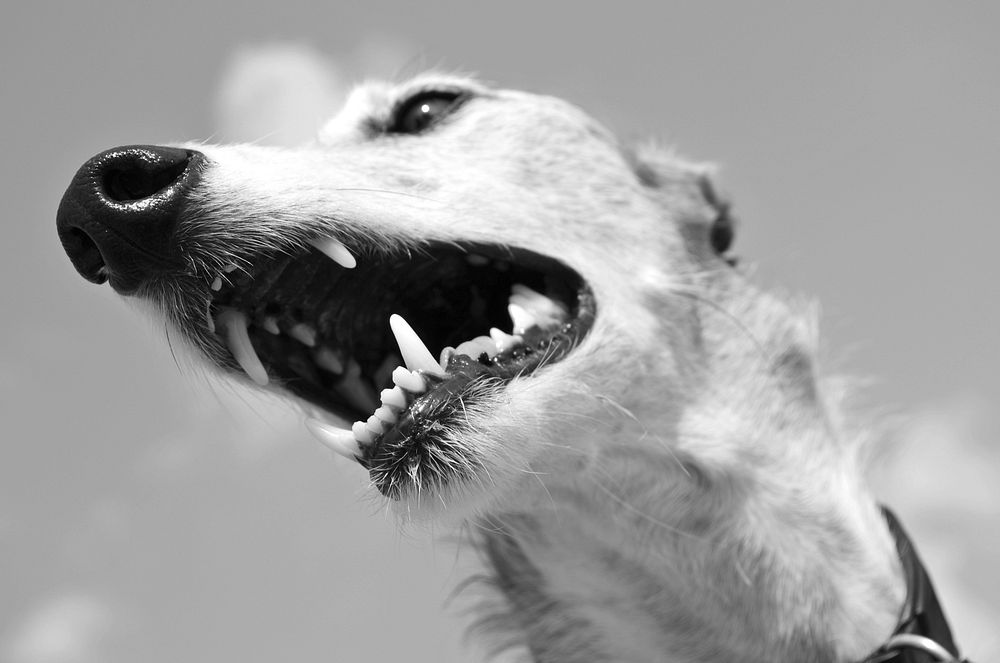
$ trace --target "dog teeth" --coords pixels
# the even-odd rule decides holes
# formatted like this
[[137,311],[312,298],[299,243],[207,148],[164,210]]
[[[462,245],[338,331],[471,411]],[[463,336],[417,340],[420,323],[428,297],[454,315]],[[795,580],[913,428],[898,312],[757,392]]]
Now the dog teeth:
[[366,422],[362,421],[355,421],[352,426],[352,434],[359,444],[365,445],[366,444],[371,444],[374,440],[374,436],[370,430],[366,426]]
[[336,453],[352,460],[357,460],[361,455],[359,442],[352,431],[332,427],[318,420],[310,418],[306,420],[306,426],[313,436],[327,447]]
[[371,411],[378,407],[378,402],[375,397],[373,389],[361,379],[361,368],[357,361],[352,358],[347,362],[343,376],[334,388],[341,395],[352,405],[364,411]]
[[365,428],[375,436],[380,435],[384,432],[385,428],[383,421],[373,414],[368,419],[365,423]]
[[423,393],[426,389],[426,384],[422,376],[416,372],[412,372],[401,366],[395,369],[392,374],[392,378],[395,385],[412,393],[417,394]]
[[343,267],[349,269],[353,269],[357,263],[354,257],[343,243],[333,238],[316,239],[310,242],[313,246],[326,255],[332,260]]
[[222,280],[221,276],[216,276],[212,282],[210,286],[211,290],[216,291],[221,290],[222,284]]
[[511,294],[508,300],[510,304],[515,305],[528,312],[538,326],[544,328],[558,325],[568,319],[569,315],[564,305],[522,284],[513,284],[511,288]]
[[396,423],[398,419],[394,410],[390,407],[386,405],[382,405],[374,411],[373,416],[377,418],[389,427]]
[[273,335],[279,335],[281,332],[276,318],[272,316],[265,316],[261,324],[262,328],[264,329]]
[[310,326],[304,323],[296,323],[288,332],[289,336],[290,336],[304,345],[308,347],[314,347],[316,344],[316,330]]
[[455,348],[455,353],[465,355],[473,359],[477,359],[484,353],[491,358],[497,355],[499,351],[497,345],[490,336],[480,336],[468,341],[464,342]]
[[232,273],[234,271],[239,267],[235,264],[231,263],[226,265],[222,268],[222,272],[226,274]]
[[515,303],[508,304],[508,312],[513,323],[513,331],[514,335],[523,336],[527,330],[536,325],[535,317],[521,306]]
[[440,376],[447,375],[440,366],[419,336],[405,320],[402,316],[393,313],[389,320],[390,326],[399,347],[402,357],[407,368],[412,371],[421,370]]
[[490,328],[490,336],[492,340],[496,345],[497,349],[501,352],[508,350],[518,345],[524,341],[520,336],[508,334],[497,328]]
[[399,386],[396,386],[390,389],[383,389],[380,395],[380,399],[383,405],[402,410],[407,407],[407,400],[405,394]]
[[245,314],[235,309],[223,309],[218,315],[218,323],[225,331],[229,349],[236,362],[255,383],[261,386],[267,385],[269,380],[267,372],[255,351],[250,340],[247,329],[248,322]]
[[317,365],[329,372],[339,375],[344,372],[344,366],[343,362],[336,352],[327,347],[321,347],[314,353],[314,359]]

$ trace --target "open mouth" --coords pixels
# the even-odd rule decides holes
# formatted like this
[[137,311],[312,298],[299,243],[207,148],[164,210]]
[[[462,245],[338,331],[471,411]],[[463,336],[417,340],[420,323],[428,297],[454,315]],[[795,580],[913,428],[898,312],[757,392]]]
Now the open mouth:
[[266,257],[246,271],[231,264],[211,282],[208,325],[232,358],[228,368],[242,370],[259,385],[274,384],[323,411],[356,421],[349,432],[319,422],[313,430],[345,455],[356,457],[370,472],[374,483],[383,493],[398,498],[399,476],[439,457],[448,430],[460,425],[472,400],[564,358],[590,330],[596,311],[593,295],[582,277],[559,261],[530,251],[495,245],[430,243],[408,252],[364,254],[359,260],[338,240],[324,238],[303,254]]

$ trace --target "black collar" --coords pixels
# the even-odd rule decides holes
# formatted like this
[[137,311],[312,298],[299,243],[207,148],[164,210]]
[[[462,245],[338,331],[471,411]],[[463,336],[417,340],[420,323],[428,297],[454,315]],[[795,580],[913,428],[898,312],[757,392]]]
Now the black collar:
[[929,576],[917,554],[914,546],[894,514],[883,505],[881,509],[893,536],[907,582],[907,596],[897,628],[886,642],[861,663],[936,663],[941,661],[967,663],[966,659],[961,659],[946,618],[937,598]]

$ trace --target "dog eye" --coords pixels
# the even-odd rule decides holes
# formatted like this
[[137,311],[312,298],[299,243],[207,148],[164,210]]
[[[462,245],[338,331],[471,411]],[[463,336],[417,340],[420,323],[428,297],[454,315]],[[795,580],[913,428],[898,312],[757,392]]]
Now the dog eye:
[[463,101],[462,95],[456,92],[440,91],[428,91],[416,95],[402,103],[395,112],[388,131],[394,133],[416,134],[426,130],[447,115],[454,111]]

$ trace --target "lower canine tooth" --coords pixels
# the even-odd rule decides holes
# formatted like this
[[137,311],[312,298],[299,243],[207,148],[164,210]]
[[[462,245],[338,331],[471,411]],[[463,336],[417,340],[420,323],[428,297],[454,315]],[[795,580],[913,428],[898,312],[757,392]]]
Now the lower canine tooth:
[[392,376],[394,384],[415,394],[423,393],[426,389],[426,384],[424,380],[418,373],[412,372],[403,367],[397,367],[393,372]]
[[356,460],[361,456],[360,446],[352,431],[331,427],[315,419],[306,419],[306,426],[316,439],[335,452],[349,459]]
[[248,322],[246,316],[241,312],[235,309],[223,309],[218,315],[218,323],[225,331],[229,349],[235,360],[253,381],[261,386],[267,385],[269,380],[267,372],[256,353],[249,338],[247,327]]
[[421,370],[441,376],[446,375],[418,335],[401,315],[393,314],[389,320],[390,326],[398,345],[406,367],[411,370]]
[[214,291],[219,291],[222,286],[222,280],[220,276],[216,276],[212,283],[211,282],[210,288]]
[[266,316],[262,321],[261,325],[265,330],[274,335],[279,335],[281,331],[278,325],[276,318],[270,316]]

